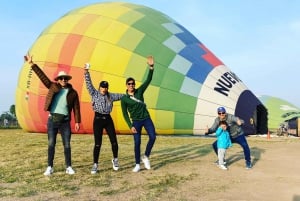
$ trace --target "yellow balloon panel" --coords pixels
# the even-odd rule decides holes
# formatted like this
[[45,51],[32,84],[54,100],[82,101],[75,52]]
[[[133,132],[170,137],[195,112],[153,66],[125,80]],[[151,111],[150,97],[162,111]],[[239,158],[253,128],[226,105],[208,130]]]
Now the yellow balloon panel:
[[93,54],[92,54],[90,59],[91,69],[97,68],[95,69],[97,69],[101,68],[101,72],[117,74],[118,75],[123,75],[126,67],[126,65],[130,59],[132,55],[132,53],[127,50],[112,45],[104,42],[99,42],[95,48]]
[[95,39],[87,37],[83,37],[85,38],[82,38],[75,53],[74,57],[72,61],[72,66],[78,66],[83,67],[86,62],[90,62],[93,66],[97,63],[98,66],[97,60],[91,60],[91,55],[96,51],[97,41],[95,41]]
[[50,61],[57,62],[60,54],[60,46],[67,36],[68,35],[62,34],[64,35],[41,35],[33,45],[30,50],[31,53],[35,53],[37,54],[33,54],[33,59],[37,62],[41,61],[45,61],[49,60]]
[[[67,34],[69,33],[78,34],[82,35],[85,30],[85,26],[87,26],[92,22],[94,18],[95,17],[85,16],[87,15],[82,15],[76,14],[78,15],[67,15],[63,17],[49,28],[45,34],[50,34],[63,33]],[[83,29],[80,29],[80,25],[81,27]],[[88,21],[88,20],[92,20],[92,21]]]
[[174,125],[174,120],[175,116],[174,112],[170,111],[168,111],[156,110],[155,115],[155,119],[154,119],[158,128],[165,129],[169,129],[169,125]]
[[97,4],[91,5],[87,7],[82,8],[77,10],[77,12],[81,13],[85,13],[92,14],[100,16],[106,16],[108,17],[116,20],[117,19],[121,16],[128,12],[129,12],[132,10],[128,7],[123,6],[121,5],[125,3],[117,2],[112,2],[108,4]]

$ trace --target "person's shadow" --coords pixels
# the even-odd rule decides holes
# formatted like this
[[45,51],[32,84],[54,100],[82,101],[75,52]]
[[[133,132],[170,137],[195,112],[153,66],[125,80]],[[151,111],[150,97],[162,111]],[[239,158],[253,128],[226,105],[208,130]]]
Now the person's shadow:
[[[265,149],[262,149],[258,147],[250,147],[251,155],[252,165],[255,166],[255,165],[261,158],[261,154],[265,152]],[[244,153],[242,149],[240,150],[242,151],[240,151],[235,154],[230,155],[226,160],[227,164],[232,164],[240,160],[244,160]]]
[[293,201],[300,201],[300,195],[294,195],[293,197]]
[[[193,159],[202,157],[214,152],[211,144],[200,145],[197,143],[190,143],[188,144],[183,144],[179,146],[175,147],[168,147],[162,148],[153,152],[151,158],[151,169],[158,169],[166,165]],[[250,147],[251,154],[253,167],[261,158],[261,154],[265,152],[265,150],[258,147]],[[232,164],[240,160],[244,160],[244,153],[241,147],[240,151],[230,155],[226,160],[227,164]],[[128,168],[132,166],[132,164],[128,162],[129,163],[123,163],[122,166],[124,168]],[[130,161],[129,155],[128,158],[125,158],[124,161]]]
[[206,145],[199,145],[195,143],[196,144],[187,144],[176,147],[170,148],[165,148],[155,152],[155,159],[152,161],[159,161],[159,163],[153,164],[153,169],[158,169],[168,164],[174,163],[201,157],[206,155],[212,151],[211,145],[210,144]]

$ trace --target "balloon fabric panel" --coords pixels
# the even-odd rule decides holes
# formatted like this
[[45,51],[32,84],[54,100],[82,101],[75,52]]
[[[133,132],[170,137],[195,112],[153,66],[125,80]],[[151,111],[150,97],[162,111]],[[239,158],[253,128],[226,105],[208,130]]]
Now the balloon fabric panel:
[[134,51],[140,42],[144,37],[145,35],[144,33],[132,28],[129,28],[120,39],[118,43],[117,44],[118,46],[128,50],[130,51]]
[[171,91],[166,89],[161,88],[160,90],[159,97],[156,108],[161,110],[174,111],[178,112],[177,111],[181,112],[194,114],[195,108],[192,107],[196,105],[197,100],[196,98],[183,94],[179,93],[175,91]]
[[[129,77],[134,77],[136,81],[136,87],[140,86],[146,78],[149,70],[146,61],[147,55],[153,55],[155,59],[155,69],[152,80],[144,95],[146,103],[158,133],[167,134],[196,134],[203,133],[203,128],[212,123],[216,115],[216,107],[225,106],[228,112],[241,114],[247,117],[255,112],[256,105],[261,104],[251,93],[243,93],[247,88],[239,78],[228,68],[193,35],[183,26],[165,14],[145,6],[121,2],[104,2],[93,4],[72,10],[44,29],[30,49],[35,61],[52,81],[58,72],[63,70],[73,76],[70,82],[79,93],[82,118],[82,123],[80,133],[92,133],[93,110],[90,96],[87,91],[83,76],[83,67],[86,62],[91,63],[90,72],[94,87],[98,88],[100,81],[105,80],[109,82],[109,91],[117,93],[125,93],[126,87],[125,80]],[[20,124],[23,129],[34,132],[46,132],[48,113],[43,110],[47,90],[31,70],[28,64],[24,64],[20,72],[16,93],[16,114]],[[117,133],[129,133],[129,129],[123,118],[120,102],[115,103],[111,114],[114,120]],[[245,115],[241,113],[241,108],[245,107],[245,100],[249,97],[251,107]],[[74,118],[71,123],[73,132]]]
[[160,83],[161,88],[164,88],[175,91],[179,91],[181,88],[182,84],[184,80],[184,75],[181,74],[171,69],[166,69],[164,74],[158,74],[160,75],[164,75],[160,77],[164,78],[161,81],[161,85]]
[[184,94],[195,97],[199,97],[198,96],[202,88],[202,84],[193,80],[188,77],[184,77],[184,82],[183,80],[182,86],[180,90],[181,93]]

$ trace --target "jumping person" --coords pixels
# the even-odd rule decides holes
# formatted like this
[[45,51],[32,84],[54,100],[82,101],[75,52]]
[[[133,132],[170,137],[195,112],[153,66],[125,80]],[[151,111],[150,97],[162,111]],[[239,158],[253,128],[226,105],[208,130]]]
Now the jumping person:
[[110,114],[113,108],[113,102],[121,99],[124,94],[111,93],[108,90],[110,84],[106,81],[102,81],[100,82],[98,90],[93,86],[91,79],[90,74],[88,70],[89,68],[89,64],[85,64],[84,77],[87,88],[92,100],[92,106],[95,113],[93,123],[94,140],[93,159],[93,164],[91,174],[95,174],[98,170],[98,166],[100,151],[102,143],[103,129],[105,129],[107,133],[110,140],[112,152],[113,152],[113,158],[112,160],[113,168],[116,172],[119,168],[118,157],[118,143],[113,120]]
[[142,127],[144,127],[148,134],[149,138],[142,160],[146,169],[151,169],[150,162],[149,158],[154,144],[156,139],[156,134],[154,125],[147,108],[144,102],[144,98],[143,94],[151,82],[154,69],[154,60],[152,56],[147,57],[147,63],[149,67],[147,78],[144,82],[139,88],[135,89],[135,79],[131,77],[127,78],[126,83],[127,88],[126,95],[121,98],[121,105],[124,118],[133,134],[134,140],[134,145],[135,161],[136,165],[132,171],[135,172],[140,172],[140,162],[141,158],[140,155],[141,135]]
[[80,109],[79,97],[77,92],[68,81],[73,78],[64,71],[60,71],[54,79],[56,82],[52,82],[47,76],[40,68],[37,64],[34,63],[32,59],[32,55],[27,54],[24,58],[31,65],[31,69],[33,70],[44,85],[48,90],[45,103],[44,110],[49,112],[48,123],[47,121],[48,144],[48,166],[43,175],[48,176],[54,172],[53,163],[55,152],[55,148],[58,131],[60,131],[64,148],[64,152],[66,167],[66,173],[71,175],[75,173],[71,165],[71,147],[70,143],[71,137],[71,127],[70,123],[71,119],[71,112],[73,109],[75,120],[75,131],[79,131],[80,127],[81,120]]

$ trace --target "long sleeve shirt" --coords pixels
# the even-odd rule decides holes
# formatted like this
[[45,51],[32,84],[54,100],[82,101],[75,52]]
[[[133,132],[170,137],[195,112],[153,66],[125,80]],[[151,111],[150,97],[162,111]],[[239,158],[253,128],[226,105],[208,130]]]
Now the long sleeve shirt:
[[[145,81],[144,82],[139,88],[135,89],[134,94],[133,96],[128,94],[126,91],[126,95],[121,98],[121,105],[124,118],[129,128],[132,128],[132,123],[130,119],[131,117],[132,121],[136,121],[143,120],[151,116],[150,115],[148,111],[145,102],[144,104],[144,99],[143,95],[145,91],[149,85],[152,79],[154,69],[150,69],[148,73],[148,75]],[[129,116],[130,113],[130,118]]]
[[223,130],[220,126],[216,131],[217,141],[217,147],[220,148],[226,149],[232,146],[232,144],[229,133],[227,130]]
[[[238,125],[237,122],[239,119],[239,118],[231,114],[228,114],[227,112],[225,119],[224,119],[227,123],[228,125],[227,130],[228,130],[231,137],[231,138],[235,138],[239,136],[244,135],[244,130],[243,132],[242,126]],[[212,133],[216,132],[217,129],[219,125],[220,120],[221,121],[219,117],[217,117],[214,122],[210,129],[209,127],[208,133]],[[243,124],[244,122],[241,118],[240,120],[242,123]]]
[[92,106],[94,111],[103,114],[110,114],[112,110],[113,106],[113,102],[116,101],[120,100],[123,95],[124,97],[124,94],[118,93],[111,93],[109,92],[105,94],[101,94],[100,91],[95,88],[91,80],[90,73],[88,72],[84,74],[84,76],[87,88],[88,91],[91,96],[92,102]]
[[[55,96],[62,88],[60,84],[51,81],[38,65],[34,64],[31,67],[41,81],[44,85],[46,87],[49,89],[47,94],[46,97],[44,109],[46,111],[50,111],[52,106],[53,100]],[[73,88],[71,84],[68,83],[66,87],[68,88],[68,92],[66,97],[67,99],[67,104],[69,115],[70,120],[71,118],[71,112],[73,109],[75,121],[77,123],[81,123],[81,119],[80,106],[79,97],[77,91]]]

